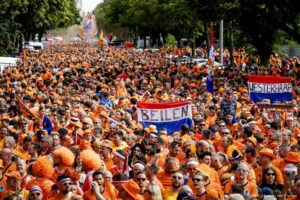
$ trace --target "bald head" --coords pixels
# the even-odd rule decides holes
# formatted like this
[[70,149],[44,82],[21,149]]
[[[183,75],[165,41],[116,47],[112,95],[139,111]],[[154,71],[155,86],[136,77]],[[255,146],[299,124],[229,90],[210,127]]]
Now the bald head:
[[179,168],[179,164],[178,160],[174,157],[167,157],[165,161],[165,172],[169,174],[171,174],[178,170]]

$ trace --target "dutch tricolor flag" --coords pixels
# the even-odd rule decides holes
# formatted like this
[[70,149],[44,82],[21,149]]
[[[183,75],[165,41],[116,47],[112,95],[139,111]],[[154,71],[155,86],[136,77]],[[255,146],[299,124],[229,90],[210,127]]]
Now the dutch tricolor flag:
[[169,135],[175,132],[180,130],[183,124],[188,124],[190,128],[193,125],[191,104],[188,102],[172,102],[170,103],[138,103],[138,107],[137,111],[138,119],[139,123],[143,125],[143,127],[147,127],[151,125],[155,125],[158,131],[159,129],[166,128]]
[[292,86],[291,79],[287,77],[262,76],[252,75],[250,75],[248,81],[248,86],[249,90],[250,100],[256,102],[260,102],[264,100],[265,99],[270,99],[272,103],[273,102],[280,101],[291,101],[292,99]]

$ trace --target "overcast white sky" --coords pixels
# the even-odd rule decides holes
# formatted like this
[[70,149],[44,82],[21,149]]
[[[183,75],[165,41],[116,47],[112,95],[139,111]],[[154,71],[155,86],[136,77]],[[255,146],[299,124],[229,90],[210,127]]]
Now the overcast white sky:
[[96,6],[101,2],[104,0],[82,0],[83,8],[82,6],[83,11],[88,12],[93,11]]

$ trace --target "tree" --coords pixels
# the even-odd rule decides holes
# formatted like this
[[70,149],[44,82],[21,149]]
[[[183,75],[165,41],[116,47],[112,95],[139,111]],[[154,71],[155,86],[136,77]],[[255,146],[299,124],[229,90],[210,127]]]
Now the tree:
[[75,4],[75,0],[6,0],[1,2],[0,7],[0,54],[4,55],[12,53],[16,51],[16,46],[22,47],[22,43],[23,37],[27,40],[35,39],[36,34],[39,34],[39,39],[41,39],[43,32],[44,34],[47,30],[59,27],[67,27],[73,24],[79,23],[80,19],[79,11],[77,9]]
[[[242,34],[246,35],[257,50],[258,53],[261,57],[262,62],[265,63],[268,61],[269,56],[273,50],[275,42],[283,38],[277,38],[283,34],[279,34],[280,30],[284,31],[290,39],[293,39],[300,42],[299,22],[300,16],[300,5],[294,0],[271,1],[259,0],[240,0],[240,17],[239,23]],[[252,18],[249,21],[249,15]]]
[[17,52],[16,51],[15,45],[17,41],[21,34],[20,29],[20,24],[18,24],[15,20],[18,15],[22,12],[26,12],[26,6],[28,3],[27,1],[15,0],[7,0],[1,2],[0,7],[1,12],[0,13],[0,54],[1,56],[9,54],[13,54]]

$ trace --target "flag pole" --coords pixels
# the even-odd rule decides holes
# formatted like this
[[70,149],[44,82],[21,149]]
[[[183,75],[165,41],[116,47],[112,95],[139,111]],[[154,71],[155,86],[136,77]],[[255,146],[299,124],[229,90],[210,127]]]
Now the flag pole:
[[223,66],[223,35],[224,31],[223,28],[224,24],[223,26],[223,20],[221,20],[220,23],[220,65]]

